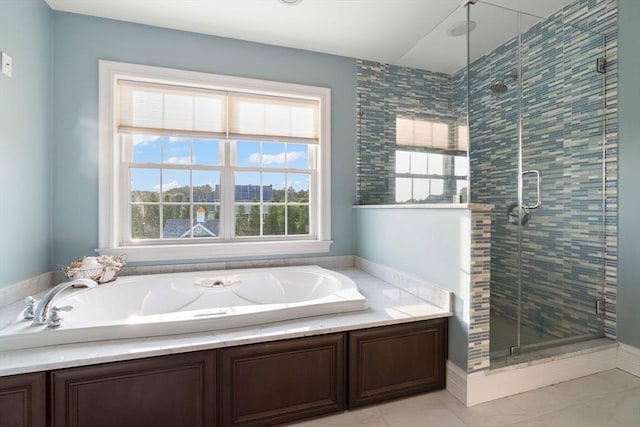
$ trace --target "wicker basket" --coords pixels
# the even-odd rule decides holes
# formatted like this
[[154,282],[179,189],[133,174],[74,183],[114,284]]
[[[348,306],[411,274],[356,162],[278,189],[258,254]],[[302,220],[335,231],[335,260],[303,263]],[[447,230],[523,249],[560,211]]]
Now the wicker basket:
[[99,268],[81,268],[82,260],[76,261],[67,266],[63,267],[63,271],[68,278],[72,280],[76,279],[87,278],[95,281],[100,284],[114,281],[118,276],[127,259],[125,255],[120,256],[104,256],[98,257],[98,261],[102,266]]

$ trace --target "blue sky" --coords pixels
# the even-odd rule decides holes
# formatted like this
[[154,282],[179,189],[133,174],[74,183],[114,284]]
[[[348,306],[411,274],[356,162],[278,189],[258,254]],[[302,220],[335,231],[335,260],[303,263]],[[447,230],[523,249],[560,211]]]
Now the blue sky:
[[[192,163],[192,153],[194,164],[213,166],[220,164],[218,142],[213,140],[160,137],[133,136],[133,163],[157,163],[187,165]],[[308,146],[305,144],[238,141],[237,146],[237,167],[287,168],[308,169]],[[272,185],[276,189],[282,189],[291,186],[298,190],[309,188],[309,175],[277,172],[266,172],[262,174],[263,185]],[[160,190],[160,171],[152,169],[135,169],[131,170],[132,190]],[[164,190],[189,185],[189,170],[164,169],[162,173],[162,181]],[[220,182],[220,173],[216,171],[194,171],[193,184],[197,186],[207,184],[213,187]],[[260,185],[260,174],[255,172],[237,172],[236,177],[236,184]]]

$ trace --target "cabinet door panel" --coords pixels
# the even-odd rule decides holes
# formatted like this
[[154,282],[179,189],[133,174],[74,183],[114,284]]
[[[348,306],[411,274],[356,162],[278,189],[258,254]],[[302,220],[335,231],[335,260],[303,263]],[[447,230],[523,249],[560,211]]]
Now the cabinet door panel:
[[344,334],[331,335],[225,349],[220,352],[221,364],[222,426],[246,425],[251,426],[267,426],[331,412],[343,410],[345,405],[344,390]]
[[151,426],[155,427],[212,426],[215,422],[215,351],[158,357],[62,370],[52,372],[53,405],[52,403],[54,427],[72,427]]
[[46,396],[45,387],[46,382],[44,373],[36,373],[4,377],[0,378],[0,426],[5,427],[46,427],[45,402]]
[[350,373],[349,384],[349,407],[354,407],[435,389],[445,388],[446,336],[446,319],[436,319],[431,321],[416,322],[351,332],[349,336],[349,369]]

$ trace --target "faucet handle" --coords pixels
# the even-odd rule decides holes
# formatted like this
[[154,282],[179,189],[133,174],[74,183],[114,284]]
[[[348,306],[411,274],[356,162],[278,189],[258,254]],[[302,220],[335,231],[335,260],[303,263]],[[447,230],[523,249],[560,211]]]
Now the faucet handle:
[[26,319],[33,319],[36,307],[37,307],[38,301],[38,300],[31,296],[27,296],[24,301],[27,305],[27,306],[23,312],[23,318]]
[[47,322],[47,328],[54,329],[60,327],[62,324],[63,318],[59,311],[70,311],[75,307],[68,305],[70,306],[64,306],[60,307],[54,306],[51,310],[51,314]]

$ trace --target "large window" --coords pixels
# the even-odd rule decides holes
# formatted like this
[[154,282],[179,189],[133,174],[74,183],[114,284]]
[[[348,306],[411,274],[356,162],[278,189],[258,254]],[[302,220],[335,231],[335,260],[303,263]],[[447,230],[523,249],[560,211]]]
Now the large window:
[[326,252],[330,244],[329,89],[101,61],[100,214],[100,250],[104,253],[127,253],[132,260],[163,260]]

